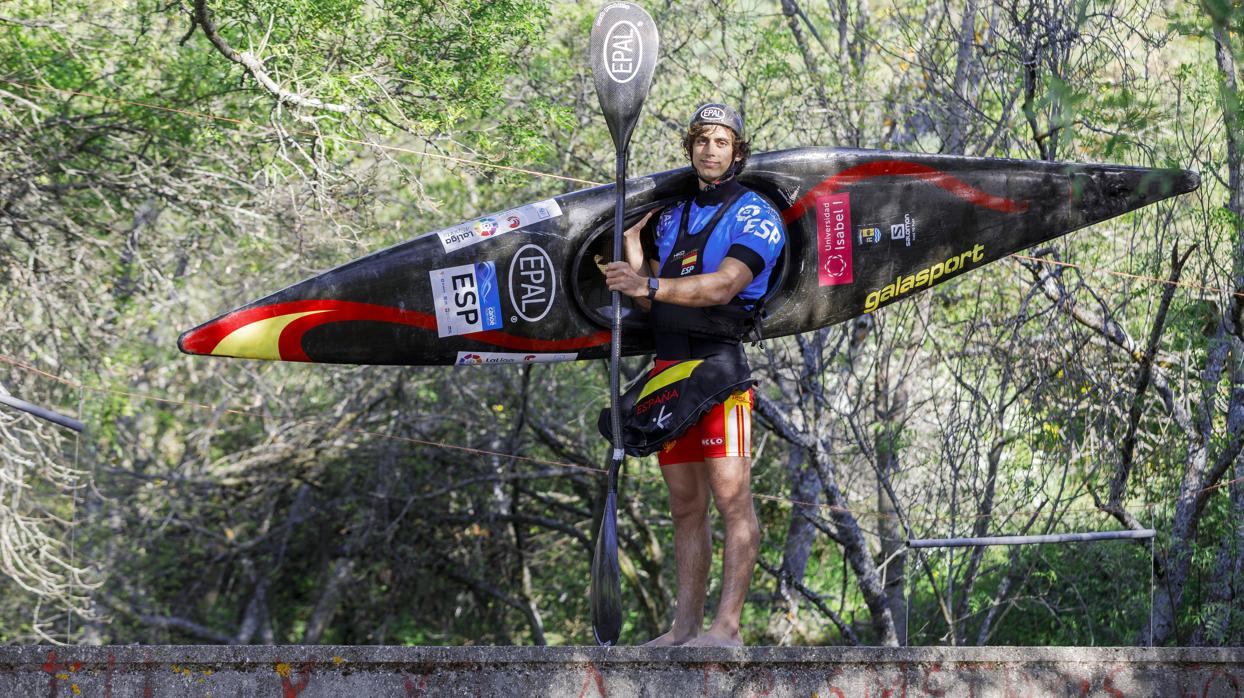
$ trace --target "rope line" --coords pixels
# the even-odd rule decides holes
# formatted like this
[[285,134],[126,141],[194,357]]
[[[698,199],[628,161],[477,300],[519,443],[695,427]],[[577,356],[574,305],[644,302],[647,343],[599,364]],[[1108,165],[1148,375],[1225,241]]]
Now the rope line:
[[[600,186],[600,183],[589,180],[516,167],[484,162],[412,149],[404,147],[360,140],[332,134],[323,134],[302,130],[296,130],[289,133],[314,138],[331,139],[344,143],[364,146],[444,160],[457,163],[520,173],[534,176],[550,178],[593,186]],[[0,83],[37,91],[54,92],[182,115],[202,119],[216,121],[262,129],[271,129],[271,126],[252,121],[203,112],[134,101],[62,88],[28,84],[0,77]]]
[[1058,266],[1072,268],[1083,271],[1090,271],[1163,285],[1188,288],[1244,298],[1244,292],[1240,292],[1188,282],[1181,282],[1159,277],[1140,275],[1109,269],[1105,269],[1045,258],[1029,256],[1019,253],[1011,253],[1008,257]]
[[[1,362],[77,389],[213,411],[251,418],[268,419],[271,415],[233,408],[221,409],[212,405],[114,389],[87,386],[75,380],[55,375],[6,356],[0,355]],[[583,472],[598,476],[608,475],[607,469],[477,448],[374,431],[347,427],[342,432],[395,440],[424,446],[529,462]],[[885,512],[860,510],[819,502],[802,501],[765,493],[753,493],[754,498],[783,504],[877,518],[897,518],[897,515]],[[968,518],[978,519],[1035,514],[1039,512],[1017,510],[990,514],[976,514]],[[1221,482],[1194,492],[1192,496],[1215,491],[1244,481],[1242,477]],[[326,423],[322,420],[298,419],[291,423],[323,427]],[[1066,508],[1065,513],[1100,513],[1100,508]],[[916,517],[908,516],[908,520],[927,521],[939,518],[930,516]],[[632,475],[642,479],[655,482],[661,478],[650,475]],[[1178,496],[1169,499],[1175,501],[1184,497]]]

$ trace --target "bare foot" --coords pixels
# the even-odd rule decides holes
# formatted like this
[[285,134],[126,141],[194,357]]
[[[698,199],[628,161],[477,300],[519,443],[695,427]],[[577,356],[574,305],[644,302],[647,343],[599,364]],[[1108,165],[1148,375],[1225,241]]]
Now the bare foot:
[[694,639],[695,635],[684,634],[680,634],[675,630],[670,630],[664,634],[642,645],[646,647],[663,647],[680,646]]
[[689,647],[742,647],[743,643],[740,635],[736,632],[731,635],[715,631],[710,629],[708,632],[687,641],[682,645]]

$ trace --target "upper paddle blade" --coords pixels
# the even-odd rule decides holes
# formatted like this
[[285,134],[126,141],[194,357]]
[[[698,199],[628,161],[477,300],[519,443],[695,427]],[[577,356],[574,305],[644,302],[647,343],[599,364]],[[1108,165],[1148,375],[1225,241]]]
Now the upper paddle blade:
[[649,90],[657,59],[659,39],[655,23],[645,10],[632,3],[619,2],[606,5],[598,14],[591,34],[590,45],[591,61],[595,86],[617,152],[624,152],[628,145],[640,111]]
[[608,646],[616,644],[620,636],[622,617],[620,574],[617,546],[616,492],[612,491],[607,493],[605,510],[600,525],[591,571],[590,601],[593,630],[598,644]]

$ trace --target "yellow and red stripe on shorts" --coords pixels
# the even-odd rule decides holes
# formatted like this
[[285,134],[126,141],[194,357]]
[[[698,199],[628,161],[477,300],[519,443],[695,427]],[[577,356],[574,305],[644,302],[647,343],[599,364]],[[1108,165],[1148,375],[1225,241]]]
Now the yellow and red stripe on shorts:
[[700,421],[681,436],[666,443],[658,455],[658,461],[661,466],[692,462],[703,462],[706,458],[751,457],[751,416],[753,404],[753,394],[751,389],[732,394],[722,403],[715,406],[702,417]]

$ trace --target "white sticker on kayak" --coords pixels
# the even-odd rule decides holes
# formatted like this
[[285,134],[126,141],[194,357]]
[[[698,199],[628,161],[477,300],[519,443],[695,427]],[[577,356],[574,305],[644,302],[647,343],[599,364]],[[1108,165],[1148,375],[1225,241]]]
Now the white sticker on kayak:
[[438,337],[445,337],[501,328],[503,324],[502,319],[499,286],[494,261],[429,271],[437,321]]
[[577,359],[577,354],[573,353],[509,353],[487,352],[459,352],[455,363],[459,366],[473,365],[500,364],[539,363],[569,361]]
[[562,212],[556,200],[550,199],[486,216],[437,233],[446,252],[451,252],[544,220],[560,216]]

